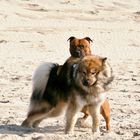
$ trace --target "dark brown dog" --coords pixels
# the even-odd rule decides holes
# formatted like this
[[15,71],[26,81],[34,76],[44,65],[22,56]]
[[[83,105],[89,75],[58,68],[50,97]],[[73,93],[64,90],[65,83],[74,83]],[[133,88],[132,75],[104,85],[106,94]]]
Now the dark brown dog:
[[[84,56],[91,55],[91,47],[90,43],[92,42],[92,39],[88,38],[90,37],[87,37],[80,39],[77,38],[72,36],[73,37],[71,37],[67,40],[70,41],[70,48],[69,48],[71,56],[74,57],[71,59],[74,60],[73,58],[79,58]],[[106,129],[109,130],[110,130],[110,108],[109,103],[106,98],[106,101],[102,104],[101,109],[101,113],[104,118],[106,122]],[[88,106],[87,106],[83,108],[82,111],[84,114],[83,118],[81,118],[78,120],[78,124],[79,122],[81,126],[86,127],[86,124],[84,123],[87,118],[90,114],[89,111]],[[110,66],[108,65],[110,64],[106,64],[108,69],[109,69],[109,73],[108,77],[105,77],[107,80],[112,72],[110,71],[112,71]]]

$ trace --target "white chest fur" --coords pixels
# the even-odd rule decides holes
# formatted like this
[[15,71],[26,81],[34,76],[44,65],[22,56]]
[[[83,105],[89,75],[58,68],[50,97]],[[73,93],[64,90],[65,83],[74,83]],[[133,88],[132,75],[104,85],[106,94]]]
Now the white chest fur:
[[81,103],[82,106],[94,104],[95,105],[100,105],[105,101],[106,97],[106,93],[104,92],[105,93],[101,93],[96,96],[90,95],[89,95],[84,98],[80,96],[77,96],[77,100],[80,106]]

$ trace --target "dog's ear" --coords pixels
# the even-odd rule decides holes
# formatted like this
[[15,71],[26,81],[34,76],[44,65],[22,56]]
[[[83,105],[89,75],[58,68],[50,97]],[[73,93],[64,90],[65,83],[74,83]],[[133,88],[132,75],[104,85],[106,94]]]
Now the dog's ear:
[[72,36],[66,41],[70,41],[70,42],[76,38],[73,36]]
[[105,58],[102,58],[102,62],[104,65],[107,59],[107,57],[103,57]]
[[88,37],[83,38],[86,39],[89,43],[94,41],[90,38]]

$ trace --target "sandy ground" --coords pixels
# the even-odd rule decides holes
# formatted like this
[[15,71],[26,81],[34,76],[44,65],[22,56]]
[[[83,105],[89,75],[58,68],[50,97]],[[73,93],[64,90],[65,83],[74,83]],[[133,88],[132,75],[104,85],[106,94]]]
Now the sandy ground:
[[[125,140],[123,139],[132,140],[140,140],[140,0],[76,0],[0,0],[0,140],[14,140],[18,139],[35,140],[61,140],[65,139],[70,140],[91,140],[95,139],[100,140]],[[47,119],[43,121],[38,129],[29,129],[21,127],[20,125],[25,118],[27,113],[31,91],[31,83],[32,73],[39,64],[43,62],[55,62],[61,64],[70,56],[69,51],[69,44],[66,40],[71,36],[75,36],[81,38],[87,36],[91,37],[94,41],[92,44],[93,53],[96,54],[107,57],[113,68],[115,76],[111,91],[108,94],[109,101],[111,106],[111,126],[112,132],[108,133],[105,132],[105,123],[103,119],[101,121],[101,131],[100,135],[93,135],[90,128],[83,128],[75,127],[75,133],[72,135],[64,135],[64,129],[65,123],[63,115],[59,117],[51,119]],[[87,123],[91,124],[91,119],[89,116]],[[79,117],[83,114],[79,113]]]

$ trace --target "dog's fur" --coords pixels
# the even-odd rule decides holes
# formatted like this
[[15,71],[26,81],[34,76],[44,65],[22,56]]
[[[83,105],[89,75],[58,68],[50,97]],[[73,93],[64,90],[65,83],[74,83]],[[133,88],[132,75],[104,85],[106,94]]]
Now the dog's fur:
[[[81,58],[88,55],[91,55],[91,47],[90,43],[94,41],[88,37],[84,37],[86,38],[79,39],[73,36],[69,38],[68,41],[70,41],[70,45],[69,49],[71,56],[69,59],[69,60],[73,61],[75,57],[76,58]],[[106,86],[107,84],[107,82],[112,82],[109,80],[113,80],[112,72],[112,68],[110,66],[108,62],[107,61],[104,65],[104,70],[101,74],[100,72],[100,81],[102,81],[102,83],[106,83]],[[101,113],[104,118],[106,122],[106,129],[109,130],[110,130],[110,106],[108,101],[107,98],[103,104],[102,103],[101,109]],[[77,124],[84,127],[88,126],[85,123],[85,121],[90,114],[89,111],[88,106],[85,106],[82,110],[81,112],[85,113],[84,114],[83,118],[79,118],[77,123],[79,123]],[[107,89],[105,90],[109,89],[107,85],[105,88]]]
[[[97,117],[100,110],[100,106],[105,99],[105,94],[101,93],[104,92],[106,85],[102,80],[96,80],[101,78],[102,76],[103,75],[99,75],[104,71],[104,68],[105,60],[98,57],[92,56],[86,56],[81,60],[78,58],[73,58],[68,59],[64,65],[62,67],[58,75],[57,71],[58,71],[59,66],[57,64],[51,63],[46,63],[40,66],[39,67],[36,71],[34,75],[33,82],[33,91],[30,102],[30,109],[28,113],[27,118],[23,121],[22,126],[36,127],[44,118],[49,117],[54,117],[59,115],[65,110],[63,109],[67,107],[68,104],[67,114],[66,112],[67,119],[66,126],[66,133],[73,131],[73,129],[76,119],[74,119],[75,114],[79,111],[85,106],[87,106],[93,119],[95,123],[93,123],[93,131],[94,131],[98,130],[98,126],[99,122]],[[89,79],[83,79],[86,78],[82,74],[84,73],[80,73],[85,70],[87,72],[91,70],[89,69],[96,70],[93,72],[95,72],[94,76],[89,77]],[[37,74],[43,72],[45,78],[43,78]],[[44,84],[45,81],[46,85],[47,86],[42,85],[44,87],[40,87],[42,82]],[[87,65],[91,63],[93,65]],[[48,77],[49,74],[49,79]]]
[[100,76],[100,72],[101,74],[103,70],[104,72],[104,66],[106,59],[101,58],[96,56],[86,56],[77,64],[75,64],[74,69],[72,83],[73,88],[71,89],[73,94],[71,96],[69,104],[66,115],[66,133],[74,132],[73,131],[76,120],[76,113],[82,110],[84,106],[88,107],[88,111],[89,111],[92,117],[93,121],[92,128],[93,132],[99,131],[99,124],[100,108],[102,104],[105,100],[106,99],[106,95],[104,92],[106,91],[104,87],[106,87],[106,83],[101,83],[103,82],[98,79]]
[[71,37],[67,40],[70,41],[70,46],[69,50],[72,57],[79,58],[80,58],[87,55],[91,55],[91,47],[90,42],[92,42],[92,39],[88,38],[90,37],[87,37],[80,39],[77,38],[72,36],[73,37]]

